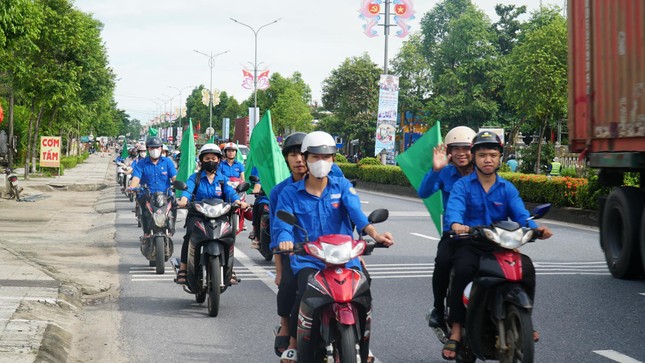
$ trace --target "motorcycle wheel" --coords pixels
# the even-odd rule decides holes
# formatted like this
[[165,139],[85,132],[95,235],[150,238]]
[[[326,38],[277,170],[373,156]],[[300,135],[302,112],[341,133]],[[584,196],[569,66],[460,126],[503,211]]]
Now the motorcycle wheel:
[[155,237],[155,258],[156,274],[165,274],[165,255],[164,257],[165,249],[165,241],[164,237]]
[[14,197],[16,201],[20,201],[20,199],[18,187],[12,184],[11,188],[12,190],[13,197]]
[[220,289],[221,274],[220,261],[218,256],[210,256],[209,261],[209,268],[208,272],[209,276],[207,276],[208,282],[208,312],[211,317],[216,317],[219,311],[220,297],[221,290]]
[[355,334],[352,326],[338,324],[338,336],[335,343],[336,347],[336,355],[339,362],[346,363],[357,363],[357,352],[356,345],[357,343]]
[[500,363],[516,363],[514,362],[531,363],[534,361],[534,351],[533,330],[531,316],[528,310],[519,308],[509,303],[506,307],[506,315],[503,326],[506,339],[506,343],[508,350],[504,351],[500,351]]

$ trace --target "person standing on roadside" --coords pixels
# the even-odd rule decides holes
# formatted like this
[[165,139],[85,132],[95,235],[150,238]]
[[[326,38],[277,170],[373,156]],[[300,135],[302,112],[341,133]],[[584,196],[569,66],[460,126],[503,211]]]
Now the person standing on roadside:
[[[426,198],[438,191],[442,192],[443,202],[445,211],[451,190],[455,182],[464,176],[472,173],[473,167],[470,149],[472,140],[476,133],[471,128],[464,126],[459,126],[450,130],[444,139],[444,143],[434,148],[433,155],[433,167],[425,175],[418,189],[419,198]],[[454,247],[448,234],[444,233],[438,243],[432,280],[432,284],[434,299],[434,306],[428,318],[430,327],[437,328],[445,325],[445,311],[444,302],[449,283],[450,272],[452,265],[451,261],[454,251]],[[450,227],[444,220],[443,227],[444,232],[450,231]]]

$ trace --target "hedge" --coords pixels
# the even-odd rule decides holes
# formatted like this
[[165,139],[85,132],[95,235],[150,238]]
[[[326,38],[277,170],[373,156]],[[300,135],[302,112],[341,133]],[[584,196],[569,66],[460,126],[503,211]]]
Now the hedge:
[[[525,202],[544,203],[548,202],[557,207],[575,207],[589,209],[598,209],[597,200],[599,195],[607,194],[607,189],[599,186],[596,178],[590,178],[591,182],[584,178],[564,177],[551,177],[544,175],[540,175],[506,172],[501,171],[500,176],[514,184]],[[371,160],[364,165],[349,163],[337,163],[347,178],[383,184],[411,186],[406,176],[398,166],[380,165],[373,165]]]

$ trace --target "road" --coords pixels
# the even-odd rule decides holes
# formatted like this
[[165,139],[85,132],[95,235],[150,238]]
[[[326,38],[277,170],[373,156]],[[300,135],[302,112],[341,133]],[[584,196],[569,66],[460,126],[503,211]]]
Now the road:
[[[136,226],[131,202],[117,192],[116,236],[120,262],[121,297],[118,308],[122,314],[120,338],[132,362],[174,361],[261,362],[275,361],[272,330],[277,323],[272,263],[265,262],[258,252],[249,248],[248,231],[240,234],[236,249],[236,272],[244,281],[223,293],[219,317],[208,318],[206,305],[196,304],[193,297],[174,284],[170,264],[165,275],[156,275],[139,251],[138,236],[142,233]],[[533,258],[537,272],[537,294],[533,321],[542,335],[536,346],[536,362],[645,362],[645,313],[645,281],[617,281],[608,274],[598,242],[598,231],[594,228],[545,220],[541,222],[547,224],[554,232],[554,238],[525,246],[522,251]],[[388,250],[379,249],[365,260],[373,280],[372,286],[374,301],[372,350],[382,362],[442,362],[440,354],[441,345],[428,327],[424,317],[431,303],[431,280],[437,233],[420,201],[412,198],[401,198],[360,191],[365,213],[378,208],[389,208],[391,217],[378,227],[379,231],[391,231],[397,243]],[[179,255],[181,245],[183,218],[180,218],[175,243],[175,256]]]

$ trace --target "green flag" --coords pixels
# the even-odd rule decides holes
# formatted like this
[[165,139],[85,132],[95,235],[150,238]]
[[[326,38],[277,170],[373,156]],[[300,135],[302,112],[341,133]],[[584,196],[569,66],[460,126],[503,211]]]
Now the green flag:
[[[235,160],[238,161],[243,164],[245,163],[244,158],[244,157],[241,152],[239,147],[239,143],[236,142],[237,148],[236,156]],[[248,170],[245,174],[246,176],[246,174],[250,175],[250,170]],[[245,169],[246,171],[246,168]]]
[[215,143],[215,139],[214,136],[215,138],[214,134],[213,137],[212,135],[206,143]]
[[150,127],[148,130],[148,136],[158,136],[158,129]]
[[125,141],[122,146],[121,158],[124,159],[126,159],[128,156],[129,155],[128,150],[128,145]]
[[[414,188],[418,189],[426,173],[432,168],[433,162],[433,151],[434,147],[442,142],[440,130],[440,123],[438,120],[435,125],[420,138],[407,150],[396,158],[398,164]],[[423,200],[425,205],[429,212],[439,234],[442,235],[442,220],[443,208],[442,193],[439,191],[429,197]]]
[[289,169],[285,162],[275,136],[272,129],[270,111],[267,110],[259,123],[254,128],[250,140],[250,151],[246,161],[246,171],[245,175],[250,176],[252,168],[256,166],[264,194],[269,196],[273,187],[285,179],[290,175]]
[[[188,128],[183,133],[180,149],[180,161],[179,168],[176,180],[178,180],[186,182],[191,175],[195,172],[196,165],[195,156],[195,146],[193,133],[192,119],[189,119]],[[181,191],[177,191],[177,196],[181,196]]]

